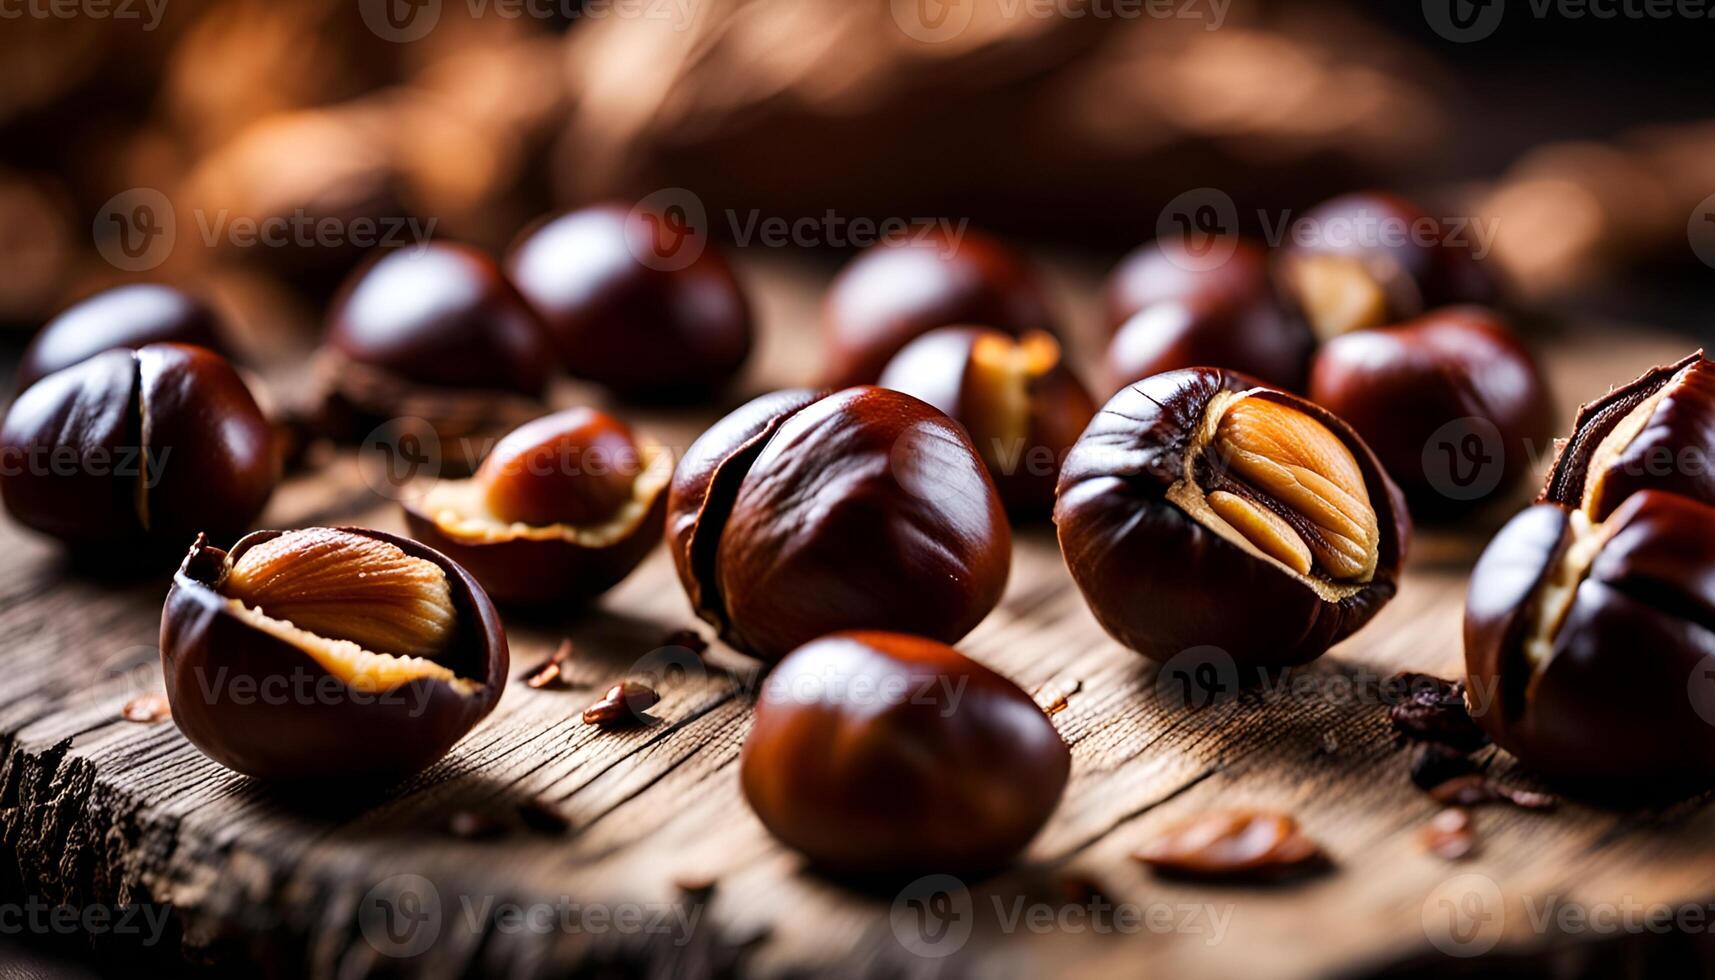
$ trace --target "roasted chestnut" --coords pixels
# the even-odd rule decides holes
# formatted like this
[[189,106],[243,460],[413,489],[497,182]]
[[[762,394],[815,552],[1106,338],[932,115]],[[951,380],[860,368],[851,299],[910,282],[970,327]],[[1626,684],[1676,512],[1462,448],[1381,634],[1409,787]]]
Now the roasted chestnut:
[[1373,191],[1345,195],[1316,206],[1292,227],[1292,239],[1278,255],[1276,269],[1282,293],[1324,341],[1350,330],[1400,322],[1441,306],[1468,304],[1493,305],[1500,299],[1496,281],[1481,261],[1473,226],[1434,219],[1412,202],[1393,194]]
[[685,453],[675,470],[668,503],[669,547],[692,607],[734,647],[773,662],[811,639],[842,629],[894,629],[954,643],[996,606],[1008,577],[1011,536],[1003,506],[964,428],[918,399],[884,388],[859,386],[827,395],[794,389],[765,395],[741,407],[704,433]]
[[69,307],[44,326],[23,353],[17,379],[19,392],[44,377],[86,360],[95,355],[114,348],[135,349],[151,343],[172,342],[192,344],[228,355],[216,314],[206,303],[176,288],[158,284],[137,284],[115,287],[96,294]]
[[423,416],[442,435],[466,434],[517,414],[509,399],[539,399],[550,377],[554,354],[542,322],[488,255],[464,245],[438,242],[385,253],[353,276],[332,308],[325,342],[323,369],[338,405],[354,414],[360,426],[404,415]]
[[1241,667],[1279,667],[1307,662],[1366,624],[1394,594],[1411,527],[1402,496],[1363,441],[1341,419],[1312,403],[1231,371],[1203,367],[1161,374],[1122,390],[1098,413],[1063,465],[1054,517],[1066,562],[1097,619],[1118,641],[1160,662],[1195,646],[1218,646]]
[[1496,742],[1536,771],[1571,782],[1647,784],[1657,780],[1715,777],[1715,526],[1715,508],[1670,492],[1645,490],[1630,496],[1598,524],[1583,510],[1544,502],[1521,512],[1493,539],[1477,564],[1470,581],[1464,627],[1468,698],[1474,717]]
[[631,572],[661,540],[672,461],[670,451],[652,440],[639,438],[613,416],[587,408],[574,408],[528,422],[499,441],[471,480],[441,480],[422,496],[402,501],[411,534],[465,565],[496,601],[509,604],[582,603],[609,589]]
[[149,344],[138,350],[111,349],[40,380],[17,397],[0,426],[0,496],[17,521],[78,549],[96,546],[113,555],[131,546],[183,541],[198,529],[235,534],[248,528],[267,502],[281,474],[275,434],[237,373],[225,359],[205,348],[176,344]]
[[1119,326],[1105,352],[1104,371],[1110,391],[1169,370],[1201,366],[1219,366],[1250,374],[1276,387],[1301,392],[1315,340],[1303,323],[1286,315],[1270,293],[1223,296],[1211,291],[1205,296],[1165,300],[1146,306]]
[[649,401],[686,401],[702,398],[729,382],[744,365],[752,348],[754,331],[749,301],[725,259],[701,230],[685,226],[668,214],[609,203],[561,215],[525,233],[508,257],[508,271],[524,295],[542,314],[569,374],[603,385],[625,398]]
[[888,364],[879,385],[918,397],[965,426],[1009,511],[1022,516],[1045,516],[1051,509],[1060,463],[1096,411],[1091,396],[1062,361],[1060,346],[1051,335],[1035,331],[1018,340],[1001,331],[977,327],[940,327],[912,341]]
[[1698,352],[1676,363],[1657,368],[1579,409],[1571,436],[1561,444],[1540,499],[1583,510],[1591,521],[1605,521],[1631,494],[1644,489],[1659,489],[1677,493],[1715,506],[1715,366]]
[[861,253],[840,272],[829,288],[822,314],[829,359],[828,375],[830,387],[875,383],[889,360],[911,340],[937,327],[964,324],[986,326],[1019,336],[1030,331],[1056,331],[1049,301],[1030,263],[1004,243],[969,229],[953,232],[939,226],[911,238],[887,239]]
[[1056,808],[1069,776],[1070,753],[1046,714],[1013,682],[937,640],[888,632],[843,632],[817,639],[793,651],[768,675],[742,753],[741,782],[749,805],[772,834],[828,871],[874,873],[983,871],[1002,865],[1029,843]]
[[1317,355],[1311,377],[1309,397],[1349,423],[1369,445],[1404,491],[1416,517],[1445,516],[1507,494],[1532,472],[1533,454],[1546,448],[1554,412],[1543,376],[1531,354],[1492,311],[1474,307],[1440,309],[1403,324],[1353,331],[1331,339]]
[[1115,330],[1143,309],[1162,303],[1178,301],[1201,305],[1210,301],[1238,307],[1272,299],[1274,291],[1266,249],[1257,242],[1236,236],[1223,236],[1209,239],[1206,247],[1193,252],[1181,238],[1164,238],[1149,242],[1128,253],[1109,274],[1105,289],[1105,308],[1109,330]]
[[451,559],[417,542],[368,529],[316,527],[290,531],[257,531],[224,552],[199,535],[176,575],[163,609],[160,638],[162,661],[173,719],[189,740],[212,759],[243,774],[272,779],[404,776],[430,766],[492,709],[501,695],[508,669],[508,643],[498,614],[480,586]]

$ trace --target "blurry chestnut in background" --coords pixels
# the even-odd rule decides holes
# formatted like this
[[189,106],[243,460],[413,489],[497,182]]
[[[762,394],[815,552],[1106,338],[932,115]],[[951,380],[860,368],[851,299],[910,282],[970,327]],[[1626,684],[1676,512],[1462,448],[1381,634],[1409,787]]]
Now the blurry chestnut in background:
[[1234,236],[1222,236],[1211,239],[1201,255],[1187,250],[1183,239],[1169,238],[1153,240],[1128,253],[1109,274],[1105,288],[1105,307],[1108,328],[1115,330],[1143,309],[1163,303],[1177,301],[1200,305],[1212,302],[1235,308],[1271,301],[1275,293],[1266,248],[1253,240]]
[[634,400],[683,402],[702,398],[729,382],[746,362],[752,347],[753,327],[749,302],[729,266],[703,230],[683,226],[683,216],[608,203],[558,216],[525,233],[509,254],[508,269],[523,294],[543,316],[568,372]]
[[428,767],[492,710],[501,695],[509,667],[506,635],[493,605],[471,576],[444,555],[413,541],[362,528],[310,528],[290,531],[257,531],[223,552],[199,534],[173,581],[161,620],[161,655],[173,720],[193,744],[217,762],[246,775],[275,779],[403,776]]
[[1104,373],[1111,390],[1166,371],[1199,366],[1219,366],[1249,374],[1285,390],[1302,391],[1315,338],[1302,323],[1285,315],[1271,293],[1225,297],[1213,294],[1198,298],[1168,299],[1147,306],[1125,321],[1113,335],[1105,354]]
[[488,255],[467,246],[438,242],[384,253],[351,277],[329,314],[323,369],[336,399],[356,415],[358,428],[395,416],[412,415],[425,417],[443,436],[476,430],[518,413],[517,401],[540,399],[549,380],[553,362],[552,347],[541,321]]
[[1055,517],[1064,558],[1099,623],[1120,642],[1160,662],[1195,646],[1219,646],[1241,667],[1276,667],[1308,662],[1367,623],[1394,594],[1411,527],[1402,496],[1363,441],[1343,421],[1314,404],[1225,369],[1204,368],[1167,372],[1122,390],[1099,412],[1062,467]]
[[22,355],[16,386],[21,391],[44,377],[113,348],[135,349],[151,343],[173,342],[197,345],[229,356],[216,315],[205,302],[178,289],[161,284],[138,284],[117,287],[100,292],[65,309],[38,332]]
[[1644,489],[1668,490],[1715,506],[1715,366],[1698,352],[1672,365],[1660,366],[1579,409],[1571,436],[1561,444],[1541,499],[1579,509],[1592,521],[1603,521],[1632,494]]
[[672,461],[670,452],[658,443],[635,437],[625,425],[606,413],[578,407],[531,421],[501,439],[470,480],[439,482],[422,497],[403,501],[411,535],[446,553],[469,569],[497,601],[513,604],[580,603],[606,591],[630,573],[661,540]]
[[740,777],[746,798],[769,832],[823,869],[844,872],[955,872],[988,870],[1003,864],[1028,844],[1055,810],[1069,776],[1070,752],[1044,712],[1013,682],[940,642],[898,633],[846,632],[823,637],[794,650],[768,675],[743,752]]
[[273,431],[237,373],[225,359],[203,348],[177,344],[150,344],[138,350],[112,349],[41,379],[16,398],[0,428],[0,495],[17,521],[77,548],[99,547],[116,558],[129,543],[181,543],[200,529],[218,535],[242,532],[261,511],[280,477],[280,461]]
[[1407,199],[1385,192],[1360,192],[1332,199],[1311,210],[1289,228],[1290,241],[1277,256],[1279,284],[1290,305],[1300,313],[1323,342],[1350,330],[1399,322],[1440,306],[1464,304],[1494,305],[1499,298],[1496,282],[1476,256],[1477,233],[1469,224],[1433,218]]
[[1545,502],[1519,513],[1492,541],[1477,564],[1469,584],[1464,625],[1467,690],[1473,716],[1497,743],[1537,771],[1569,781],[1659,787],[1659,780],[1715,777],[1715,638],[1710,611],[1715,608],[1715,508],[1672,493],[1650,490],[1631,495],[1600,524],[1581,511]]
[[1059,344],[1047,333],[1033,332],[1018,340],[998,330],[974,327],[941,327],[911,342],[886,366],[879,385],[912,395],[937,408],[966,428],[1010,512],[1024,516],[1045,516],[1051,509],[1060,463],[1096,411],[1090,395],[1062,361]]
[[1403,324],[1353,331],[1331,339],[1314,358],[1309,397],[1350,424],[1367,443],[1405,493],[1416,517],[1445,517],[1505,495],[1532,471],[1532,454],[1546,451],[1554,413],[1545,381],[1532,355],[1492,311],[1473,307],[1440,309]]
[[863,251],[838,274],[830,286],[823,308],[823,327],[828,347],[828,375],[830,387],[875,383],[888,361],[912,339],[940,326],[979,324],[1019,336],[1030,331],[1056,332],[1049,299],[1027,259],[1002,242],[969,229],[953,232],[937,226],[927,234],[886,240]]
[[895,629],[954,643],[997,605],[1009,573],[1011,536],[1004,510],[988,474],[963,428],[927,404],[896,391],[862,385],[823,396],[803,389],[777,392],[752,400],[706,431],[684,454],[674,474],[669,503],[669,548],[692,605],[732,646],[772,662],[815,637],[843,629]]

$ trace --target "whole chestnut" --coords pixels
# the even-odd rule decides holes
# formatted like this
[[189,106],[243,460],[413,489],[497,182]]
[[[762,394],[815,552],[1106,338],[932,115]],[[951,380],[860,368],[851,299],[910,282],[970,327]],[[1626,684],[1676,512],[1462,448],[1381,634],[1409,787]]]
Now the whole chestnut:
[[1277,254],[1277,271],[1281,292],[1324,342],[1349,330],[1400,322],[1442,305],[1495,305],[1500,297],[1497,283],[1479,257],[1478,229],[1472,222],[1436,220],[1415,204],[1395,194],[1371,191],[1345,195],[1318,205],[1292,226],[1292,240]]
[[685,453],[675,470],[668,503],[669,548],[693,608],[736,648],[772,662],[811,639],[842,629],[891,629],[955,643],[988,614],[1000,599],[1009,572],[1011,536],[1004,510],[985,468],[962,427],[917,398],[886,389],[861,385],[826,395],[794,389],[765,395],[741,407],[704,433]]
[[331,309],[324,347],[324,369],[335,402],[362,425],[402,415],[422,415],[443,435],[463,434],[510,415],[509,401],[539,399],[549,381],[554,352],[540,318],[486,254],[464,245],[433,241],[423,246],[386,252],[353,275]]
[[1099,623],[1121,643],[1160,662],[1194,646],[1219,646],[1241,667],[1279,667],[1308,662],[1367,623],[1394,594],[1411,528],[1402,495],[1356,432],[1326,409],[1235,372],[1200,367],[1158,375],[1122,390],[1096,416],[1062,467],[1054,516],[1065,561]]
[[1579,409],[1570,438],[1561,442],[1540,500],[1581,509],[1591,521],[1604,522],[1631,494],[1647,488],[1669,491],[1715,506],[1715,366],[1699,351],[1672,365],[1658,367]]
[[875,383],[888,361],[911,340],[937,327],[963,324],[986,326],[1018,336],[1031,331],[1056,332],[1050,302],[1028,260],[1000,241],[969,229],[953,231],[938,225],[922,234],[882,241],[859,254],[835,277],[825,300],[822,318],[828,351],[830,388]]
[[1327,341],[1314,360],[1309,397],[1349,423],[1367,443],[1403,490],[1416,517],[1444,517],[1505,495],[1532,471],[1533,454],[1545,448],[1553,421],[1553,408],[1545,380],[1532,355],[1492,311],[1471,306],[1440,309],[1402,324],[1351,331]]
[[89,297],[65,309],[38,332],[23,353],[17,377],[17,390],[21,391],[42,378],[114,348],[136,349],[151,343],[170,342],[193,344],[229,356],[217,315],[204,301],[173,287],[159,284],[134,284],[111,288]]
[[1034,332],[1017,339],[1001,331],[977,327],[940,327],[912,341],[888,363],[879,384],[923,400],[965,426],[1009,511],[1024,517],[1045,516],[1051,509],[1060,463],[1096,410],[1089,393],[1062,361],[1060,346],[1050,334]]
[[402,501],[411,534],[463,564],[498,602],[519,605],[585,602],[617,584],[639,564],[661,539],[672,463],[670,452],[659,443],[638,437],[613,416],[587,408],[574,408],[531,421],[501,439],[470,480],[441,480],[420,497]]
[[1251,375],[1284,390],[1302,391],[1315,339],[1301,322],[1287,317],[1271,296],[1225,298],[1212,294],[1204,297],[1166,300],[1145,307],[1123,323],[1110,340],[1104,359],[1104,371],[1110,391],[1166,371],[1199,366],[1219,366]]
[[1114,331],[1140,311],[1164,302],[1185,302],[1199,306],[1211,301],[1236,308],[1274,300],[1274,289],[1266,247],[1250,239],[1237,236],[1213,237],[1200,252],[1187,248],[1184,238],[1163,238],[1146,243],[1126,255],[1109,274],[1105,287],[1106,325]]
[[216,533],[241,533],[262,510],[280,477],[281,463],[273,430],[235,370],[220,355],[193,345],[149,344],[137,350],[111,349],[40,380],[17,397],[0,426],[0,497],[18,522],[62,541],[75,550],[98,547],[106,554],[134,545],[182,542],[199,528]]
[[1495,741],[1535,771],[1573,783],[1617,785],[1715,777],[1715,639],[1709,610],[1715,609],[1715,508],[1673,493],[1646,489],[1629,497],[1599,524],[1580,510],[1546,502],[1524,510],[1496,535],[1476,565],[1468,590],[1464,628],[1468,699],[1475,719]]
[[750,303],[725,259],[702,230],[685,226],[668,214],[608,203],[548,219],[522,235],[507,259],[508,271],[525,297],[541,313],[569,374],[604,386],[625,398],[646,401],[687,401],[705,397],[734,378],[751,353],[754,331]]
[[793,651],[768,675],[742,755],[741,782],[749,804],[771,834],[827,871],[872,873],[984,871],[1001,866],[1029,843],[1056,808],[1069,776],[1070,753],[1046,714],[1012,681],[937,641],[895,632],[842,632],[817,639]]
[[199,534],[173,580],[161,618],[161,656],[172,717],[185,736],[210,758],[241,773],[271,779],[404,776],[429,766],[493,709],[502,692],[508,668],[508,644],[497,611],[474,579],[449,558],[417,542],[368,529],[316,527],[290,531],[257,531],[223,552]]

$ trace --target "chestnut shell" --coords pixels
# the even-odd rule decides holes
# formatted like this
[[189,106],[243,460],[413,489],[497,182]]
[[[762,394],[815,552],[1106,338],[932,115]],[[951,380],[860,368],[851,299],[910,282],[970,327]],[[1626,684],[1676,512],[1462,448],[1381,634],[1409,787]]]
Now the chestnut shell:
[[[1167,372],[1123,389],[1098,413],[1063,465],[1054,517],[1062,552],[1097,621],[1120,643],[1161,662],[1194,646],[1220,647],[1242,667],[1280,667],[1308,662],[1367,623],[1394,596],[1411,529],[1403,497],[1367,446],[1349,426],[1323,408],[1238,373],[1211,367]],[[1352,452],[1364,477],[1381,531],[1378,566],[1369,584],[1339,601],[1330,601],[1274,563],[1260,559],[1187,515],[1167,498],[1168,490],[1182,477],[1185,454],[1210,402],[1219,392],[1249,392],[1294,408],[1320,422]]]
[[229,356],[216,315],[204,301],[173,287],[160,284],[131,284],[102,291],[65,309],[38,332],[22,355],[16,383],[19,392],[45,377],[113,348],[136,349],[151,343],[168,342],[192,344]]
[[1018,336],[1033,330],[1056,333],[1051,304],[1029,260],[1000,241],[967,228],[955,236],[938,227],[923,235],[880,243],[863,251],[835,276],[825,299],[821,320],[828,347],[827,385],[834,388],[875,383],[889,360],[913,339],[937,327],[966,324],[987,326]]
[[[235,559],[255,545],[286,532],[254,531],[224,553],[199,535],[176,574],[164,605],[160,638],[163,668],[173,719],[185,736],[210,758],[238,772],[264,779],[293,780],[326,777],[397,777],[420,771],[444,756],[454,743],[492,711],[504,688],[510,659],[505,631],[492,602],[468,572],[446,556],[418,542],[367,528],[346,527],[339,530],[384,541],[444,569],[458,616],[457,632],[441,662],[481,688],[464,695],[440,680],[418,679],[387,692],[354,693],[299,647],[260,630],[233,613],[217,589],[229,556]],[[271,679],[288,684],[284,691],[339,691],[331,697],[271,697],[234,695],[234,682],[264,684]]]
[[[897,633],[845,632],[819,638],[790,653],[770,674],[743,749],[740,780],[750,806],[773,835],[824,869],[843,872],[957,872],[987,870],[1003,864],[1030,842],[1056,808],[1070,773],[1070,753],[1050,720],[1025,692],[1001,675],[940,642]],[[891,689],[901,695],[879,705],[880,693]],[[944,684],[959,692],[950,698]]]
[[749,299],[722,254],[701,232],[676,247],[696,250],[688,261],[673,253],[668,264],[651,266],[638,258],[654,246],[645,216],[621,204],[604,204],[552,218],[522,235],[507,259],[507,268],[523,295],[540,312],[569,374],[598,383],[631,400],[677,403],[703,397],[729,382],[741,369],[752,351],[754,330]]
[[[1416,517],[1448,517],[1509,493],[1531,471],[1532,455],[1546,445],[1553,422],[1553,408],[1546,383],[1532,355],[1492,311],[1469,306],[1440,309],[1402,324],[1350,331],[1327,342],[1315,358],[1309,393],[1312,399],[1346,421],[1361,435],[1405,493]],[[1436,455],[1438,445],[1455,451],[1474,435],[1478,441],[1478,458]]]
[[1715,659],[1715,508],[1671,493],[1647,490],[1630,497],[1610,518],[1609,537],[1577,588],[1552,643],[1550,655],[1535,677],[1524,644],[1536,623],[1537,599],[1572,541],[1572,511],[1555,504],[1536,504],[1517,515],[1493,539],[1477,563],[1469,585],[1464,625],[1467,690],[1474,718],[1495,741],[1532,769],[1563,781],[1597,786],[1642,785],[1654,780],[1715,777],[1715,682],[1705,674]]
[[895,629],[952,642],[966,634],[998,603],[1010,568],[1010,528],[993,484],[962,427],[918,399],[891,390],[861,386],[822,396],[801,389],[776,392],[747,403],[703,434],[682,457],[675,471],[668,504],[669,541],[678,573],[694,608],[731,646],[773,661],[813,638],[842,629]]

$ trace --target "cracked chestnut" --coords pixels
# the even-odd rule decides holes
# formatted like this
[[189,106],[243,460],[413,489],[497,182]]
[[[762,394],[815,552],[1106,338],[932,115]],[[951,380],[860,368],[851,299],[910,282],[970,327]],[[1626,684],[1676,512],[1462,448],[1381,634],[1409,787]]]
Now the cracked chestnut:
[[1464,624],[1467,694],[1473,717],[1497,743],[1534,770],[1570,783],[1645,785],[1715,777],[1715,508],[1674,493],[1643,489],[1597,522],[1583,509],[1542,502],[1521,512],[1497,534],[1478,561],[1470,582]]
[[1160,662],[1198,645],[1222,648],[1240,667],[1278,667],[1308,662],[1367,623],[1394,594],[1411,527],[1402,496],[1360,437],[1340,419],[1313,403],[1231,371],[1201,367],[1158,375],[1122,390],[1098,413],[1063,465],[1054,515],[1067,564],[1099,623],[1121,643]]
[[1561,442],[1540,500],[1581,509],[1592,522],[1605,521],[1630,495],[1644,489],[1667,490],[1715,506],[1715,366],[1699,351],[1676,363],[1655,368],[1579,409],[1571,436]]
[[321,368],[336,405],[353,417],[357,430],[400,416],[419,416],[428,420],[442,437],[477,431],[516,414],[541,397],[550,378],[553,351],[542,321],[487,254],[465,245],[434,241],[423,246],[386,252],[353,275],[330,310]]
[[942,643],[916,636],[882,632],[843,632],[820,638],[795,650],[772,670],[762,690],[741,759],[741,780],[746,799],[767,830],[825,871],[870,873],[983,871],[1003,865],[1028,844],[1055,810],[1069,777],[1070,753],[1047,715],[1013,682]]
[[245,530],[264,507],[280,477],[281,464],[273,430],[235,369],[220,355],[200,347],[170,343],[105,351],[38,381],[15,399],[0,429],[0,494],[14,519],[79,551],[123,552],[129,546],[181,545],[196,530],[235,534]]
[[675,470],[668,505],[668,542],[676,569],[694,609],[734,647],[773,662],[813,638],[842,629],[890,629],[956,642],[985,617],[1001,597],[1009,571],[1011,535],[1004,508],[964,428],[919,399],[887,389],[861,385],[826,395],[802,389],[776,392],[748,402],[704,433],[685,453]]
[[113,348],[136,349],[152,343],[172,342],[197,345],[230,357],[217,316],[205,302],[178,289],[160,284],[133,284],[108,289],[70,306],[39,330],[22,355],[17,378],[17,390],[22,391],[43,378]]
[[160,638],[162,661],[174,721],[193,744],[215,761],[246,775],[277,780],[403,776],[427,768],[491,711],[501,695],[509,665],[506,636],[496,610],[476,581],[451,559],[417,542],[365,528],[319,528],[254,532],[224,552],[199,535],[175,577],[163,610]]
[[409,533],[466,566],[497,602],[518,605],[586,602],[624,579],[661,540],[672,461],[670,452],[658,442],[637,436],[616,417],[588,408],[574,408],[528,422],[500,440],[470,480],[441,480],[420,497],[403,500]]
[[630,400],[658,402],[684,402],[705,398],[737,376],[752,350],[754,328],[749,300],[724,257],[702,230],[683,226],[672,215],[607,203],[556,217],[525,233],[510,252],[506,267],[522,293],[542,315],[568,374],[595,382]]
[[1018,335],[1033,331],[1056,332],[1050,302],[1033,268],[1025,257],[994,238],[966,229],[956,232],[937,226],[925,234],[884,241],[861,252],[835,277],[825,300],[822,317],[829,359],[827,378],[831,388],[875,383],[890,359],[912,340],[940,326],[979,325]]
[[1448,517],[1509,494],[1532,472],[1533,455],[1545,448],[1554,420],[1548,388],[1533,356],[1494,312],[1476,306],[1440,309],[1404,323],[1351,331],[1328,341],[1316,356],[1309,389],[1310,398],[1347,421],[1361,435],[1405,493],[1416,517]]
[[1063,362],[1059,344],[1050,334],[1035,332],[1018,339],[998,330],[974,327],[940,327],[909,343],[884,370],[880,385],[920,398],[965,426],[1009,511],[1023,517],[1044,517],[1051,509],[1060,463],[1096,410],[1089,393]]

